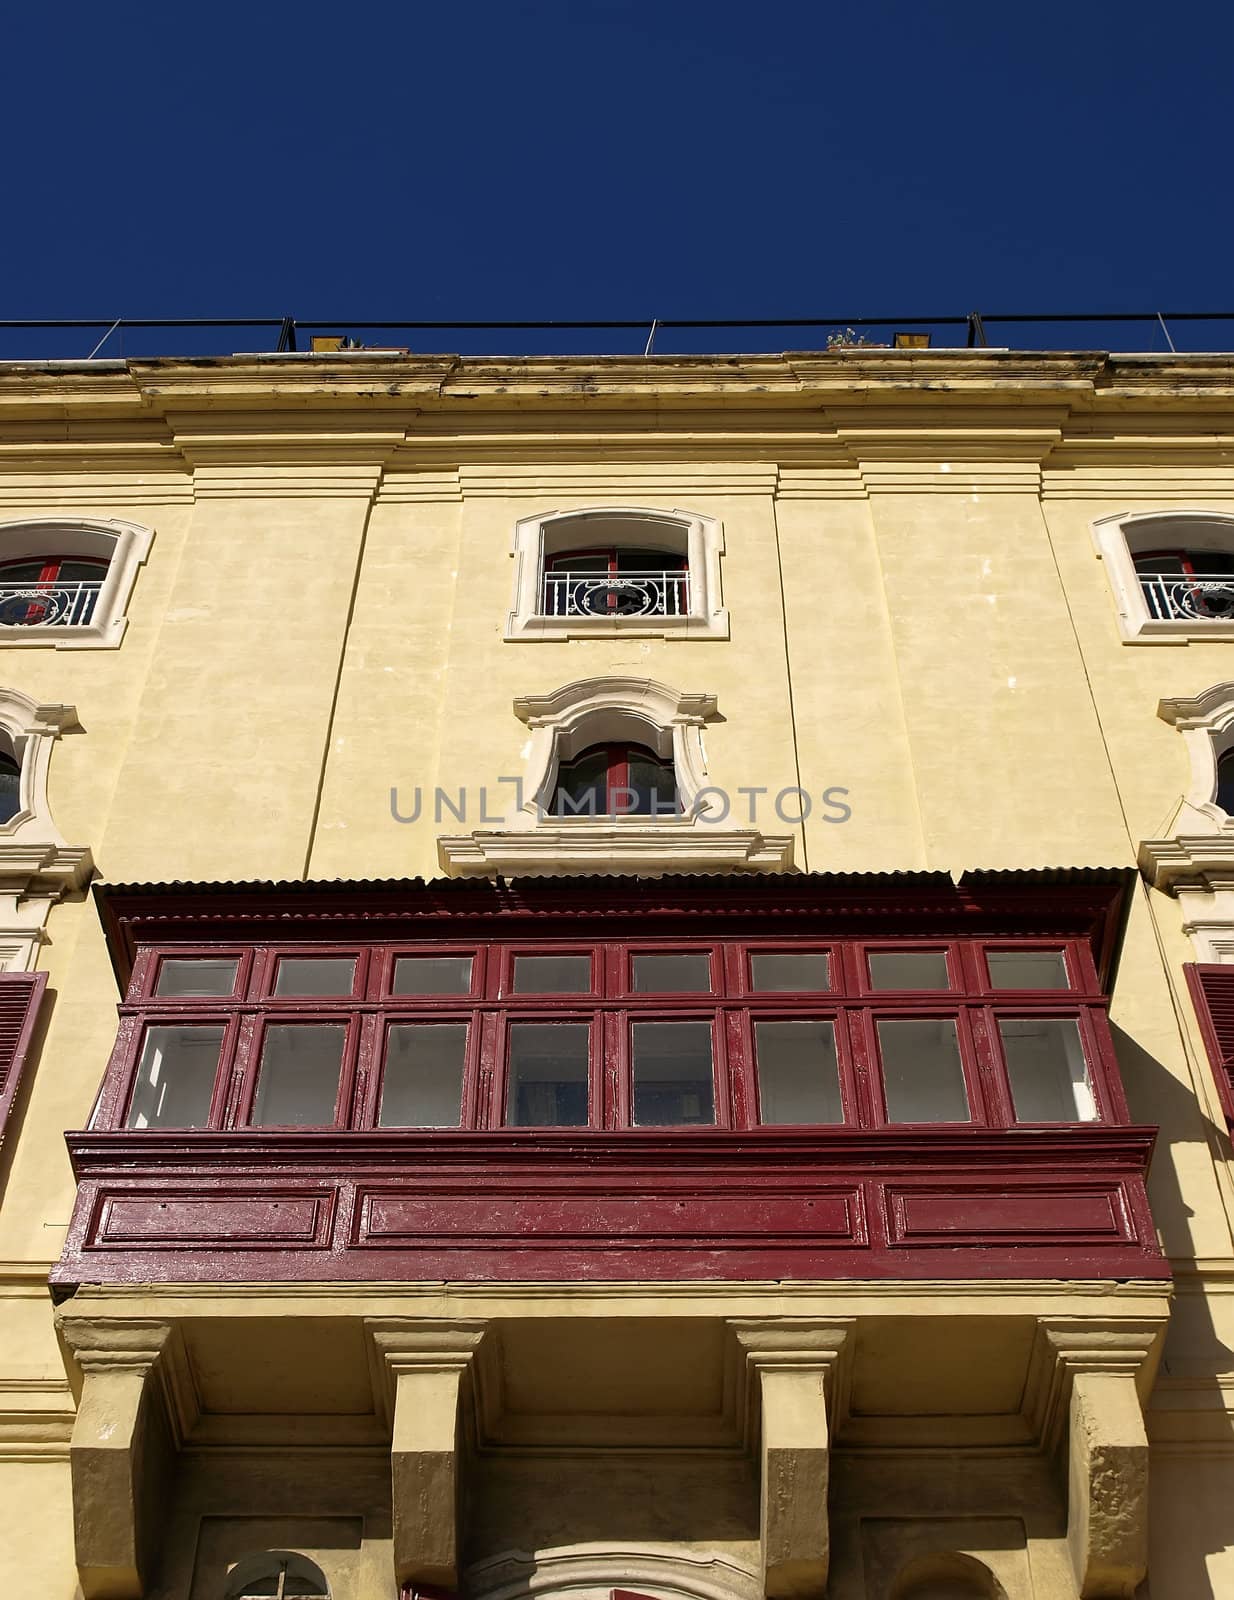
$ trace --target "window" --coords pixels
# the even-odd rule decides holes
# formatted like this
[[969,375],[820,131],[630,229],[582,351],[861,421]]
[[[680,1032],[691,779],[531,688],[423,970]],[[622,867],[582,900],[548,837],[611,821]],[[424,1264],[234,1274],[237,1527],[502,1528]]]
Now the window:
[[1161,637],[1208,639],[1234,637],[1234,517],[1222,512],[1176,511],[1104,518],[1094,524],[1094,535],[1114,591],[1122,631],[1126,639],[1146,640]]
[[20,792],[21,770],[20,764],[12,753],[0,746],[0,824],[7,823],[15,817],[21,808],[21,797]]
[[689,615],[689,573],[686,555],[671,551],[617,546],[569,552],[546,558],[540,610],[545,618],[596,618],[602,620],[636,617],[685,617]]
[[438,837],[441,866],[453,874],[508,873],[711,871],[736,868],[781,869],[792,867],[796,833],[765,834],[757,827],[740,825],[736,803],[709,782],[701,730],[718,714],[713,695],[681,692],[653,679],[615,675],[574,681],[549,694],[520,696],[514,702],[515,715],[530,727],[520,783],[508,779],[508,810],[468,833]]
[[681,511],[657,511],[644,508],[597,508],[580,511],[558,512],[519,521],[514,532],[515,598],[506,629],[507,640],[583,637],[598,634],[728,638],[728,618],[720,603],[720,557],[723,547],[721,526],[712,518]]
[[0,628],[15,626],[81,627],[91,622],[109,563],[102,559],[75,559],[58,555],[49,555],[40,558],[0,563]]
[[311,943],[272,949],[154,948],[142,953],[129,993],[137,1030],[120,1045],[111,1124],[134,1129],[577,1130],[949,1126],[1075,1124],[1124,1118],[1110,1061],[1105,1005],[1084,940],[933,940],[675,938],[632,933],[618,937],[474,940],[466,948],[389,942],[341,950]]
[[291,1551],[271,1551],[244,1558],[231,1568],[221,1600],[330,1600],[330,1589],[320,1568],[307,1557]]
[[120,644],[126,627],[125,611],[140,567],[147,557],[152,537],[151,530],[120,520],[31,519],[0,523],[0,637],[5,645],[50,645],[57,648],[114,647]]
[[1217,783],[1215,797],[1215,805],[1229,816],[1234,816],[1234,745],[1222,751],[1217,760]]
[[594,745],[559,767],[552,809],[554,817],[589,816],[661,816],[677,814],[676,784],[672,760],[662,760],[654,751],[640,744]]
[[1211,619],[1228,620],[1234,616],[1234,554],[1226,551],[1208,551],[1192,549],[1173,549],[1149,552],[1135,556],[1134,562],[1149,615],[1152,619],[1172,621]]

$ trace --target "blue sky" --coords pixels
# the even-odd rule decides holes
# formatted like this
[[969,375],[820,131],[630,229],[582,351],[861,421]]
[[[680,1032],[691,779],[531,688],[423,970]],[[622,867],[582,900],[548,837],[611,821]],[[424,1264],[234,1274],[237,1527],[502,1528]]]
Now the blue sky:
[[795,0],[478,0],[450,5],[213,0],[202,6],[71,2],[7,19],[4,317],[195,316],[510,318],[930,315],[971,310],[1231,309],[1234,226],[1229,177],[1234,10],[1226,3],[1072,0],[1072,4]]

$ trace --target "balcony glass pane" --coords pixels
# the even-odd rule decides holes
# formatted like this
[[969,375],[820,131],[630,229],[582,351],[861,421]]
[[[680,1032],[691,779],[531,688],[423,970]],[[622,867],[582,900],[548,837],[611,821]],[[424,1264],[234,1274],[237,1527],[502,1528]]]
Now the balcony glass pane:
[[279,960],[274,995],[282,997],[347,996],[352,993],[355,973],[355,959],[351,957],[285,957]]
[[945,951],[890,951],[869,953],[869,964],[872,988],[879,990],[946,990],[950,988]]
[[392,992],[397,995],[465,995],[470,993],[472,974],[472,957],[468,955],[400,957],[395,961]]
[[234,993],[238,966],[238,958],[166,958],[160,961],[156,993],[160,997],[228,997]]
[[1003,1019],[999,1021],[1017,1122],[1095,1121],[1097,1112],[1077,1022],[1073,1019]]
[[506,1122],[510,1126],[580,1127],[588,1124],[588,1070],[590,1027],[584,1023],[514,1023],[510,1029]]
[[754,1028],[761,1123],[769,1125],[832,1124],[844,1121],[833,1023],[823,1020],[755,1021]]
[[640,1126],[661,1126],[711,1124],[715,1122],[711,1026],[704,1021],[635,1023],[632,1028],[633,1121]]
[[224,1033],[223,1025],[213,1025],[157,1025],[147,1028],[127,1121],[130,1129],[206,1127]]
[[1003,989],[1023,989],[1060,990],[1070,988],[1062,951],[988,951],[987,958],[991,987]]
[[639,954],[633,957],[633,990],[639,993],[709,993],[711,989],[710,974],[710,956],[705,952],[689,953]]
[[589,993],[591,989],[591,957],[587,955],[516,956],[514,967],[514,994],[541,994]]
[[272,1024],[265,1029],[252,1121],[253,1125],[323,1127],[333,1126],[346,1029],[342,1024]]
[[893,1123],[940,1122],[965,1122],[971,1120],[954,1019],[886,1019],[878,1022],[878,1028],[888,1120]]
[[466,1023],[404,1024],[392,1026],[388,1031],[379,1120],[381,1127],[458,1127],[461,1123],[462,1091],[467,1032]]
[[830,989],[828,953],[824,952],[783,953],[779,952],[760,952],[750,954],[751,987],[758,992],[825,992]]

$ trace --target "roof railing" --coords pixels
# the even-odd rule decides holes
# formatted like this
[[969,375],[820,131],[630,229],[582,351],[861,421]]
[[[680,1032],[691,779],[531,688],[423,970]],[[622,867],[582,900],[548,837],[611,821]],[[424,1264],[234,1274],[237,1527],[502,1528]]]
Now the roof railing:
[[786,349],[917,348],[932,340],[936,347],[996,348],[1029,351],[1094,350],[1128,353],[1225,353],[1234,351],[1234,312],[1204,311],[1083,312],[1002,314],[973,311],[941,316],[880,317],[563,319],[555,320],[381,320],[270,318],[188,318],[0,319],[0,360],[76,361],[167,356],[198,357],[240,354],[310,353],[314,336],[343,342],[343,349],[390,349],[388,344],[347,343],[357,335],[414,335],[410,348],[419,354],[685,356],[701,354],[764,353]]

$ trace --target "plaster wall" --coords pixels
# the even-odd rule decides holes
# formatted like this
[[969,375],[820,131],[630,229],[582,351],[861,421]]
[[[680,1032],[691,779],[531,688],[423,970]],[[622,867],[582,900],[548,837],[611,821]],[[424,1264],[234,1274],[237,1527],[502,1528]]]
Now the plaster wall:
[[[8,486],[0,515],[120,516],[155,530],[120,650],[0,649],[0,681],[44,701],[76,704],[82,729],[57,741],[49,776],[52,812],[67,841],[88,845],[109,880],[436,876],[437,856],[432,790],[467,788],[471,828],[485,787],[492,813],[504,809],[501,777],[520,773],[528,734],[510,702],[581,678],[628,672],[717,697],[721,717],[703,733],[710,780],[732,794],[736,825],[746,821],[740,786],[763,785],[758,823],[797,834],[797,864],[816,871],[1133,864],[1137,840],[1156,833],[1190,779],[1182,738],[1155,715],[1157,702],[1234,676],[1226,644],[1124,644],[1090,523],[1113,512],[1191,506],[1234,511],[1199,459],[1194,493],[1181,470],[1170,492],[1135,464],[1159,449],[1130,428],[1118,471],[1082,492],[1041,486],[994,384],[986,398],[990,436],[980,470],[949,474],[943,411],[921,406],[910,421],[934,458],[897,485],[884,457],[850,440],[836,482],[804,491],[794,465],[810,452],[836,459],[836,432],[821,407],[732,413],[722,441],[712,419],[674,422],[645,389],[590,419],[582,397],[532,421],[519,401],[428,425],[408,400],[307,399],[294,446],[265,442],[251,417],[204,467],[186,444],[177,471],[121,495],[99,475],[38,455],[36,479]],[[1163,1243],[1180,1268],[1178,1309],[1148,1422],[1164,1453],[1154,1467],[1152,1592],[1203,1596],[1234,1584],[1227,1560],[1234,1333],[1229,1149],[1180,968],[1192,955],[1173,900],[1142,888],[1133,905],[1111,1012],[1133,1118],[1162,1127],[1150,1188]],[[44,1039],[0,1160],[0,1386],[9,1419],[0,1464],[18,1538],[0,1553],[0,1585],[71,1597],[67,1455],[29,1461],[22,1450],[66,1446],[71,1405],[41,1279],[59,1251],[74,1192],[61,1134],[85,1123],[115,1032],[116,990],[92,905],[77,899],[53,908],[39,965],[51,975]],[[724,524],[723,592],[732,638],[505,642],[515,521],[536,513],[609,504],[695,510]],[[569,1536],[563,1485],[617,1532],[628,1497],[617,1479],[575,1477],[557,1465],[513,1480],[492,1469],[488,1554],[538,1507],[546,1544]],[[397,433],[416,470],[338,439],[357,424],[345,403]],[[1032,1594],[1067,1594],[1056,1530],[1029,1537]],[[734,1486],[706,1487],[689,1489],[708,1541],[741,1495]],[[815,801],[803,829],[769,809],[778,790],[800,785]],[[168,431],[226,433],[227,398]],[[817,798],[832,785],[848,790],[849,821],[827,823]],[[391,817],[391,788],[408,811],[415,787],[426,797],[418,823]],[[738,1516],[724,1535],[739,1556],[751,1534]],[[649,1289],[645,1315],[668,1315],[663,1297]],[[569,1286],[543,1303],[574,1313]],[[856,1508],[844,1538],[863,1547]],[[1170,398],[1151,426],[1170,432]],[[22,423],[32,447],[47,423]]]

